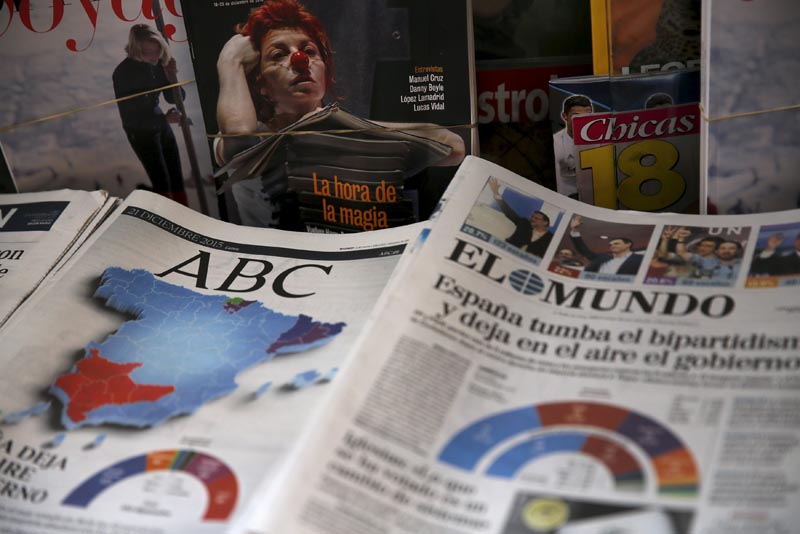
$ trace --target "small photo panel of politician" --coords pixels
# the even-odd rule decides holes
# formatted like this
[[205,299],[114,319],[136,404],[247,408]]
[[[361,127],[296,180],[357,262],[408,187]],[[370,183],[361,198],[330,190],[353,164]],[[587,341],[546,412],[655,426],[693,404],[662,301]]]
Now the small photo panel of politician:
[[673,225],[665,225],[662,229],[657,246],[649,265],[645,283],[657,285],[710,286],[731,287],[735,286],[744,260],[743,254],[752,230],[748,227],[693,227]]
[[575,213],[571,218],[549,266],[549,271],[565,276],[587,280],[594,280],[632,282],[639,271],[644,259],[644,254],[654,230],[654,225],[626,224],[588,218]]
[[462,227],[462,231],[482,239],[530,263],[538,266],[547,251],[563,216],[563,211],[539,198],[508,187],[498,179],[490,177]]
[[762,226],[759,233],[747,280],[746,287],[775,287],[795,285],[800,285],[800,223],[786,223],[786,224]]

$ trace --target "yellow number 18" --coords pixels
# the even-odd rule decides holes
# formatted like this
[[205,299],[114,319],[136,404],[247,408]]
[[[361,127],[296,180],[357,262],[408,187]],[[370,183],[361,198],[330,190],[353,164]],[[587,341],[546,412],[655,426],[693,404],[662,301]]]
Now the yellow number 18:
[[[605,208],[617,209],[617,200],[630,209],[642,211],[655,211],[666,208],[680,199],[686,190],[686,181],[680,174],[673,170],[679,159],[679,152],[671,143],[660,140],[649,140],[632,144],[621,151],[617,159],[617,167],[627,177],[622,179],[617,187],[613,145],[606,145],[593,149],[582,151],[580,155],[581,168],[585,170],[592,169],[592,184],[594,192],[594,204]],[[642,193],[642,186],[649,181],[659,182],[660,188],[656,194],[649,195]],[[654,160],[651,165],[643,165],[643,160],[648,156]]]

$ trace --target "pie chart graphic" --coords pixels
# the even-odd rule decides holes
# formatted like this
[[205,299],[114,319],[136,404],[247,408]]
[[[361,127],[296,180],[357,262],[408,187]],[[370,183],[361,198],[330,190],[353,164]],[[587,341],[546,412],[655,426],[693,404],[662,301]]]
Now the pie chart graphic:
[[[673,431],[652,418],[628,409],[604,403],[575,401],[538,404],[491,415],[466,426],[447,442],[437,458],[442,462],[467,471],[476,471],[482,463],[485,475],[502,478],[512,479],[529,463],[556,453],[570,453],[586,456],[603,465],[612,476],[614,487],[620,491],[644,492],[647,486],[648,473],[654,473],[657,492],[663,496],[694,497],[698,494],[700,477],[695,460],[691,452]],[[647,469],[643,462],[649,462],[651,469]]]
[[87,479],[67,495],[62,504],[76,507],[87,508],[95,498],[107,489],[120,482],[136,475],[165,471],[181,472],[192,476],[202,483],[208,494],[208,505],[202,517],[204,521],[223,521],[229,518],[236,504],[238,492],[238,482],[232,470],[220,460],[210,455],[189,450],[160,450],[128,458],[99,471]]

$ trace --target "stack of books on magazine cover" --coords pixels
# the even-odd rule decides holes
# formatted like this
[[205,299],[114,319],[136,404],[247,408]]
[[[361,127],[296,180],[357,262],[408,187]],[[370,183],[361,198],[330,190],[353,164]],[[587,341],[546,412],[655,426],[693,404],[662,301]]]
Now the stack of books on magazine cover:
[[235,156],[217,172],[228,176],[222,188],[228,190],[239,181],[257,176],[265,176],[270,188],[274,182],[282,182],[287,190],[296,194],[301,227],[313,231],[339,231],[370,230],[399,226],[417,221],[411,200],[402,196],[405,181],[451,153],[451,147],[440,142],[382,126],[354,116],[334,103],[307,116]]

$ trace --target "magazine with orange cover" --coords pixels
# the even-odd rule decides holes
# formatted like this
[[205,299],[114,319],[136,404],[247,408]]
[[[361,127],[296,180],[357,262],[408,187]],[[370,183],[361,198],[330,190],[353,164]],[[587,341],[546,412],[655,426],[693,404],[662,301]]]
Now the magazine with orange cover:
[[701,0],[591,0],[593,61],[595,74],[635,74],[699,67],[700,57],[700,18]]

